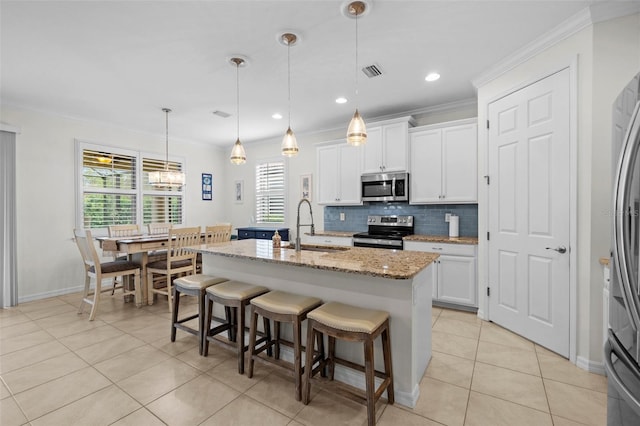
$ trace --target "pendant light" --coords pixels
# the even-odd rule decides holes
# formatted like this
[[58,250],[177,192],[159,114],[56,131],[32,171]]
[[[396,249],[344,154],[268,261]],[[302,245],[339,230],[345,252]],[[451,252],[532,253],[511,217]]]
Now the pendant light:
[[245,64],[245,60],[241,58],[235,57],[230,59],[230,62],[236,66],[236,70],[237,108],[237,139],[235,143],[231,152],[230,159],[231,163],[238,165],[244,164],[246,161],[246,154],[239,137],[239,126],[240,120],[239,113],[240,109],[239,104],[239,67],[244,64]]
[[288,70],[287,68],[288,82],[288,105],[289,115],[288,128],[283,138],[281,147],[282,155],[289,157],[297,156],[299,149],[297,143],[296,137],[291,128],[291,84],[290,61],[290,47],[296,43],[298,38],[294,33],[284,33],[281,37],[281,43],[287,46],[287,62]]
[[347,130],[347,144],[355,146],[364,145],[367,139],[366,126],[364,121],[357,108],[358,96],[358,16],[363,14],[365,12],[366,6],[362,1],[356,1],[349,4],[347,9],[347,13],[355,18],[355,27],[356,31],[355,38],[355,80],[356,88],[355,92],[356,98],[356,109]]
[[168,156],[169,149],[168,128],[168,115],[172,110],[168,108],[162,108],[162,111],[165,112],[165,128],[166,132],[165,155],[165,163],[163,171],[155,171],[149,172],[149,184],[160,187],[180,187],[185,185],[185,175],[183,172],[176,170],[170,170]]

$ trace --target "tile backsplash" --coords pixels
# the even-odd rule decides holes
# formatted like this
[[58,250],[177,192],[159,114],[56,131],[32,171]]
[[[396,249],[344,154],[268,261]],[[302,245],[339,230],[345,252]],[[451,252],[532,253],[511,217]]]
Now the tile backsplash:
[[[449,235],[449,225],[445,220],[445,213],[451,213],[459,216],[459,236],[478,237],[478,209],[477,204],[453,204],[431,205],[410,205],[406,203],[376,203],[360,206],[324,206],[324,231],[347,231],[362,232],[367,231],[367,215],[414,215],[415,234],[438,235]],[[344,213],[345,221],[340,221],[340,213]]]

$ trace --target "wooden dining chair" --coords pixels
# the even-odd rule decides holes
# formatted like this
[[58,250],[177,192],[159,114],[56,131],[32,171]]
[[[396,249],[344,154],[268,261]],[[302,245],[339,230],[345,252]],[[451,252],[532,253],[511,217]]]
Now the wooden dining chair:
[[146,226],[148,226],[148,233],[151,235],[164,234],[168,234],[171,229],[172,229],[173,225],[170,223],[150,223]]
[[[190,250],[186,250],[186,247],[201,244],[201,231],[199,226],[186,228],[170,229],[167,247],[166,257],[161,260],[153,262],[147,264],[147,275],[148,303],[153,305],[153,298],[154,294],[159,294],[166,295],[168,299],[169,311],[173,312],[172,297],[172,277],[179,274],[188,275],[196,273],[196,253]],[[166,286],[157,289],[154,285],[154,275],[161,275],[166,281]]]
[[[222,224],[218,224],[211,226],[206,226],[204,236],[204,243],[207,244],[218,243],[228,241],[230,241],[231,237],[232,225],[231,223],[224,223]],[[202,273],[202,254],[198,252],[196,260],[196,269],[197,273]]]
[[[126,224],[122,225],[108,225],[108,235],[110,238],[125,237],[137,235],[140,235],[140,226],[137,224]],[[112,251],[103,251],[103,255],[108,255],[112,257],[114,261],[117,260],[128,260],[128,257],[126,253],[120,253]],[[116,288],[119,288],[120,285],[123,285],[118,278],[114,278],[112,290],[112,296],[115,292]]]
[[[140,307],[142,303],[141,280],[141,267],[127,260],[117,260],[109,262],[101,262],[93,242],[93,238],[90,230],[83,231],[74,229],[74,239],[82,257],[85,270],[85,284],[82,299],[78,313],[82,314],[85,303],[92,306],[89,318],[90,322],[94,320],[97,312],[101,293],[112,290],[109,288],[102,290],[102,281],[106,279],[112,279],[116,277],[134,275],[134,290],[129,290],[123,289],[124,295],[134,295],[136,306]],[[95,287],[91,291],[91,281],[95,280]]]

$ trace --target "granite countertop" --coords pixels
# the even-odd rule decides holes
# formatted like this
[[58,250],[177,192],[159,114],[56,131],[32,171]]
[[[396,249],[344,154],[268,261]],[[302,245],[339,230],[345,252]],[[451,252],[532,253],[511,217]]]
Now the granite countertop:
[[[274,249],[270,240],[247,239],[214,244],[195,246],[193,247],[197,252],[228,257],[242,258],[270,263],[283,264],[318,269],[403,280],[412,278],[438,258],[440,254],[434,253],[351,247],[342,247],[322,245],[303,245],[303,250],[299,253],[283,244],[281,249]],[[323,249],[332,251],[314,251]]]
[[455,237],[441,236],[425,235],[413,234],[415,235],[410,235],[403,238],[404,241],[430,242],[437,243],[465,244],[478,245],[478,237]]

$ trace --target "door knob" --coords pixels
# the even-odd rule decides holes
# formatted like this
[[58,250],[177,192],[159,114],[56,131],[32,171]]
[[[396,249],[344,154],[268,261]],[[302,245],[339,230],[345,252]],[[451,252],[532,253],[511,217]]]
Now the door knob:
[[566,247],[561,245],[562,246],[556,247],[558,248],[546,247],[546,250],[552,250],[557,251],[557,252],[562,254],[566,253],[567,250]]

